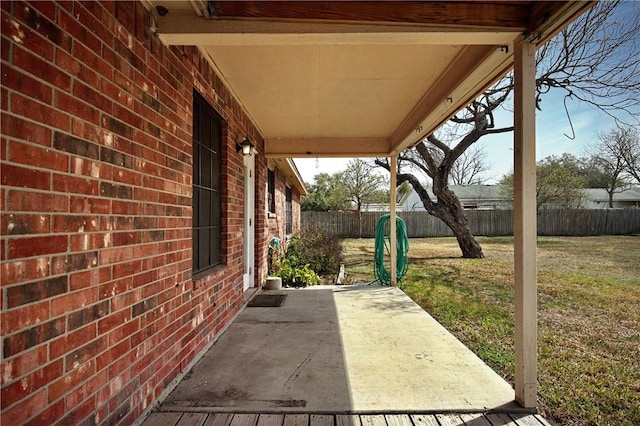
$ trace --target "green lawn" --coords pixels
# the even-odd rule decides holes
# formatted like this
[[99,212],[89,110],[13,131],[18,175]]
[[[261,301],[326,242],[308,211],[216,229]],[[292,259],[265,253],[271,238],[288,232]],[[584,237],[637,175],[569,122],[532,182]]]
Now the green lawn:
[[[538,241],[539,326],[538,334],[539,410],[553,423],[567,425],[640,425],[640,237],[616,236],[612,237],[541,237]],[[411,239],[409,271],[403,281],[404,291],[507,380],[513,383],[514,361],[513,262],[513,238],[479,238],[486,259],[462,259],[454,238]],[[346,266],[350,282],[368,282],[373,280],[373,259],[374,241],[370,239],[343,239]]]

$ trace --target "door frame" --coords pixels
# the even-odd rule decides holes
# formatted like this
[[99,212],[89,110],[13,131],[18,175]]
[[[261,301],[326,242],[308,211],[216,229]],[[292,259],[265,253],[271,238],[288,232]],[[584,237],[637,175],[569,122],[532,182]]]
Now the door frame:
[[247,155],[243,157],[244,171],[244,212],[243,235],[243,292],[254,286],[255,278],[255,155]]

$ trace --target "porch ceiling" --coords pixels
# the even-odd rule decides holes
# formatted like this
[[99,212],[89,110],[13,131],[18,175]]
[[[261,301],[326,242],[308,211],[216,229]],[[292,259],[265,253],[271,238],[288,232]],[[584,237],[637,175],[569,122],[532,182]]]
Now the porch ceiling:
[[590,2],[547,1],[377,2],[206,2],[194,0],[182,2],[151,0],[151,6],[165,6],[170,12],[157,18],[158,36],[168,45],[197,45],[214,65],[265,138],[265,155],[273,157],[332,157],[386,156],[398,153],[430,133],[512,67],[514,42],[522,34],[538,34],[543,42],[590,6]]

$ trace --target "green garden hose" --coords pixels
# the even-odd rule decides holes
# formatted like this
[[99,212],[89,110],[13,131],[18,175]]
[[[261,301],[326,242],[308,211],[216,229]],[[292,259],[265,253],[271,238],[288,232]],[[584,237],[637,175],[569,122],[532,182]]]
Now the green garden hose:
[[[391,285],[391,274],[387,269],[384,262],[385,254],[390,255],[389,235],[390,227],[389,225],[390,217],[389,213],[381,216],[376,225],[375,240],[375,255],[374,253],[375,263],[374,270],[376,281],[383,285]],[[400,283],[408,268],[408,257],[409,245],[405,222],[400,218],[396,216],[396,253],[397,257],[396,262],[396,270],[397,284],[401,287]]]

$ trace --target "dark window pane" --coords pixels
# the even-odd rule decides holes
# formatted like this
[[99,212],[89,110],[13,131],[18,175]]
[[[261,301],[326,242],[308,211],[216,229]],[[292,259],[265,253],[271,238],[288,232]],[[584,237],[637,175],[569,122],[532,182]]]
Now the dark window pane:
[[201,170],[200,185],[207,188],[212,188],[212,170],[211,166],[212,160],[211,158],[212,154],[208,149],[204,148],[202,149]]
[[213,172],[211,174],[211,187],[217,189],[221,189],[221,156],[213,154],[211,168]]
[[[194,188],[193,193],[193,199],[192,204],[193,202],[193,227],[196,228],[200,225],[200,215],[196,213],[199,211],[200,201],[200,191],[198,188]],[[194,247],[196,246],[194,243]]]
[[221,259],[220,257],[221,249],[220,245],[221,241],[220,228],[218,227],[213,227],[209,229],[210,233],[209,236],[211,243],[211,257],[210,261],[215,265],[220,263]]
[[285,191],[285,211],[286,209],[285,230],[286,234],[292,234],[292,195],[291,188],[287,187]]
[[202,145],[207,148],[211,148],[212,144],[212,140],[211,123],[210,113],[207,108],[202,112],[202,116],[200,122],[200,129],[201,135],[199,140]]
[[209,232],[209,228],[201,228],[198,230],[199,238],[199,243],[198,247],[199,255],[199,268],[203,269],[210,265],[210,255]]
[[210,128],[211,136],[211,140],[218,142],[211,145],[211,149],[213,150],[215,154],[221,154],[221,144],[219,143],[222,139],[221,130],[221,124],[217,121],[213,121],[211,124],[211,130]]
[[194,134],[193,140],[193,273],[202,272],[221,263],[222,253],[221,227],[222,223],[222,203],[221,199],[222,183],[221,173],[222,169],[222,120],[202,96],[194,92],[193,123]]
[[201,157],[200,152],[201,148],[198,144],[194,142],[193,153],[193,185],[200,185],[200,159]]
[[268,211],[274,214],[276,210],[275,207],[275,174],[273,170],[268,170],[268,197],[267,201]]
[[200,129],[199,125],[196,124],[200,122],[200,105],[196,102],[194,102],[193,113],[193,121],[194,119],[193,132],[194,132],[193,137],[194,141],[200,140]]
[[199,226],[210,226],[212,223],[212,218],[210,213],[211,199],[211,191],[204,189],[200,189],[200,203],[198,215],[199,215]]
[[[213,211],[221,211],[221,196],[220,192],[215,191],[210,194],[211,195],[210,210]],[[211,225],[216,226],[221,226],[221,214],[211,215],[212,220]]]

